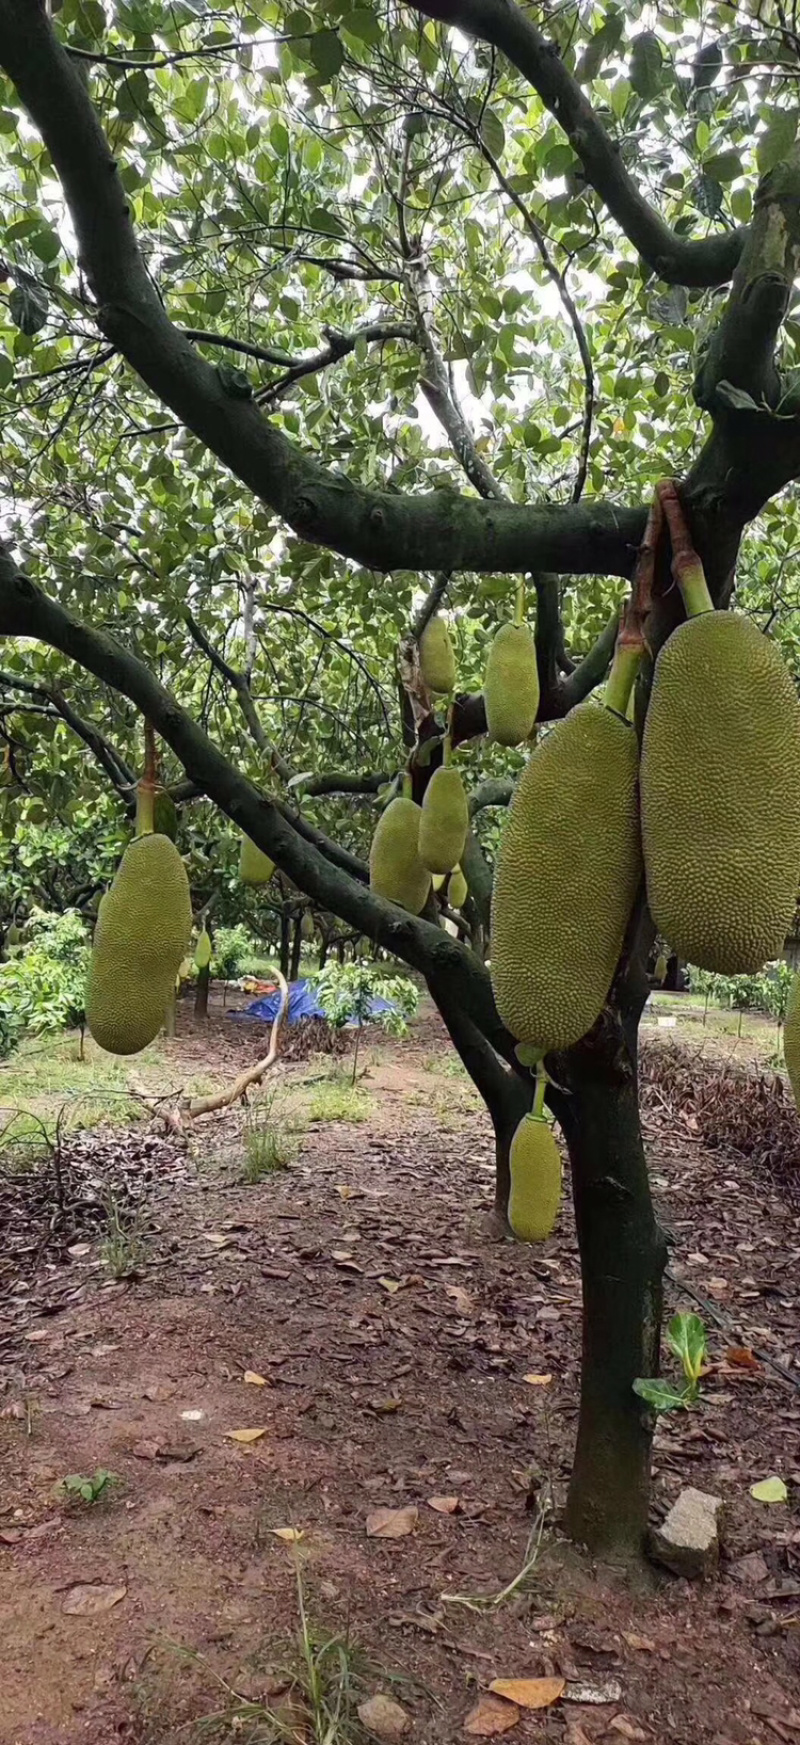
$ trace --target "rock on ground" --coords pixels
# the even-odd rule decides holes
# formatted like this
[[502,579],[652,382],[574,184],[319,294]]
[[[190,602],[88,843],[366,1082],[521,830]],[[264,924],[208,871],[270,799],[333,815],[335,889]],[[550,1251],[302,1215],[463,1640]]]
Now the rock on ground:
[[691,1487],[681,1492],[662,1525],[651,1533],[650,1556],[676,1574],[691,1579],[701,1579],[713,1574],[717,1567],[719,1558],[719,1526],[723,1500]]

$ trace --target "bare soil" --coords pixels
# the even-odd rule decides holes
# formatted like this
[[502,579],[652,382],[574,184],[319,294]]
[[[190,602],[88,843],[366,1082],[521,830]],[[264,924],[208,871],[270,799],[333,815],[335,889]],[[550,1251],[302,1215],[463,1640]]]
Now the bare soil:
[[[636,1739],[661,1745],[766,1745],[800,1741],[800,1332],[797,1303],[800,1218],[740,1157],[706,1153],[693,1133],[648,1116],[655,1191],[673,1238],[671,1308],[705,1306],[713,1359],[698,1410],[662,1421],[656,1448],[656,1516],[690,1483],[725,1499],[725,1539],[719,1577],[697,1588],[657,1571],[631,1584],[563,1545],[550,1525],[528,1584],[509,1601],[478,1611],[455,1597],[497,1594],[522,1568],[548,1487],[563,1501],[576,1418],[580,1320],[579,1277],[569,1196],[554,1239],[532,1250],[498,1237],[492,1225],[493,1153],[490,1127],[435,1020],[426,1017],[406,1043],[371,1038],[365,1059],[370,1120],[308,1126],[295,1165],[250,1187],[241,1182],[241,1114],[210,1118],[193,1130],[187,1155],[172,1140],[150,1141],[146,1257],[134,1278],[109,1280],[92,1223],[50,1238],[31,1199],[32,1240],[16,1231],[0,1326],[0,1739],[4,1745],[172,1745],[249,1736],[224,1720],[210,1735],[201,1724],[233,1703],[220,1681],[253,1699],[275,1689],[297,1633],[297,1569],[309,1614],[323,1631],[345,1631],[369,1658],[364,1691],[390,1690],[410,1717],[412,1745],[465,1739],[465,1719],[494,1677],[564,1677],[565,1694],[547,1710],[523,1712],[508,1738],[571,1745]],[[173,1067],[217,1072],[257,1057],[259,1040],[221,1019],[168,1045]],[[141,1129],[97,1134],[94,1170],[131,1172],[147,1137]],[[60,1479],[110,1469],[118,1481],[97,1504],[64,1503]],[[406,1537],[371,1537],[366,1521],[378,1509],[405,1510]],[[749,1486],[775,1473],[788,1483],[789,1504],[757,1504]],[[280,1068],[288,1089],[332,1068],[321,1058]],[[243,1428],[262,1432],[248,1444],[229,1435]]]

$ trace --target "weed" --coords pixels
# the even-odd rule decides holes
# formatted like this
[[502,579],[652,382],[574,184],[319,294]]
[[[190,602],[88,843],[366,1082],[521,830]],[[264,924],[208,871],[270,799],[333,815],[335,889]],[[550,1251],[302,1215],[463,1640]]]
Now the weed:
[[127,1211],[113,1190],[109,1190],[104,1201],[108,1223],[107,1232],[101,1247],[101,1259],[114,1279],[120,1280],[135,1274],[145,1260],[146,1246],[140,1214],[132,1214]]
[[373,1100],[367,1093],[353,1086],[342,1075],[336,1075],[320,1084],[310,1102],[308,1117],[311,1122],[341,1121],[348,1122],[363,1122],[369,1119]]
[[297,1146],[284,1120],[276,1118],[275,1107],[276,1091],[260,1098],[259,1103],[248,1112],[243,1131],[245,1156],[243,1180],[252,1185],[257,1184],[263,1177],[290,1167],[296,1155]]
[[110,1488],[119,1482],[115,1474],[99,1467],[91,1476],[77,1474],[65,1477],[58,1488],[67,1500],[92,1505],[108,1495]]
[[464,1079],[468,1078],[467,1071],[459,1057],[451,1049],[441,1054],[437,1054],[426,1058],[423,1063],[423,1070],[433,1074]]

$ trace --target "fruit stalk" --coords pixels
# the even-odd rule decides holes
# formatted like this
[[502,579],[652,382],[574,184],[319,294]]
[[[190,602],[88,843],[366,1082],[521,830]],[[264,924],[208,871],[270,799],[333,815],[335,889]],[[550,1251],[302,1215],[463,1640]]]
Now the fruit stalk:
[[707,584],[701,559],[694,547],[674,480],[662,480],[657,487],[657,494],[667,520],[672,548],[671,564],[673,577],[680,590],[687,616],[691,618],[715,610]]

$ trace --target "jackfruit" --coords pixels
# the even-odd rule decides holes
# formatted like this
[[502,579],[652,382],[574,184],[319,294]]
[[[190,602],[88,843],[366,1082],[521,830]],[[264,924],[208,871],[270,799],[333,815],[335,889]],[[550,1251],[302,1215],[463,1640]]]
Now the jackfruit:
[[435,615],[425,627],[419,642],[419,661],[422,678],[429,691],[443,694],[454,690],[456,675],[455,655],[446,621]]
[[800,1108],[800,973],[797,973],[791,983],[785,1016],[783,1045],[786,1068],[796,1105]]
[[212,955],[212,942],[208,932],[204,927],[200,932],[195,950],[194,961],[196,968],[201,971],[206,969],[210,963]]
[[86,1014],[89,1030],[99,1046],[111,1053],[126,1055],[139,1052],[157,1035],[190,939],[192,919],[189,885],[184,865],[173,843],[162,833],[137,836],[126,848],[110,889],[101,900],[94,936],[86,994]]
[[6,946],[11,947],[19,946],[22,942],[23,936],[22,930],[17,924],[12,922],[6,931],[5,940]]
[[728,974],[751,973],[781,954],[795,905],[800,867],[800,703],[780,653],[751,620],[737,614],[711,610],[688,619],[673,632],[658,656],[643,738],[641,768],[642,831],[649,906],[657,927],[681,957],[704,969]]
[[313,941],[315,937],[315,926],[312,914],[307,910],[303,915],[301,921],[301,934],[304,941],[309,942]]
[[505,623],[497,632],[490,647],[484,675],[483,694],[488,734],[493,741],[505,746],[514,746],[529,738],[534,728],[539,702],[539,682],[534,637],[526,624]]
[[619,714],[590,699],[559,721],[534,750],[517,784],[500,843],[492,900],[491,975],[499,1015],[516,1039],[541,1052],[568,1048],[589,1030],[602,1009],[612,981],[641,874],[637,792],[638,749],[635,731]]
[[160,789],[155,792],[153,803],[153,832],[168,836],[171,841],[176,842],[178,824],[178,812],[170,794],[164,789]]
[[420,861],[433,873],[449,873],[458,863],[464,848],[469,821],[467,800],[460,772],[451,766],[442,766],[435,771],[427,786],[422,804],[418,846]]
[[379,819],[370,848],[370,888],[380,895],[418,915],[423,909],[430,889],[430,872],[421,862],[418,851],[418,843],[422,810],[409,796],[401,795],[392,800]]
[[654,979],[657,984],[662,986],[666,979],[668,967],[668,960],[665,954],[661,952],[656,961],[654,969]]
[[435,892],[440,890],[443,886],[446,880],[448,875],[444,873],[432,875],[431,881],[432,887]]
[[468,885],[460,866],[456,866],[449,879],[447,896],[450,907],[457,910],[462,908],[467,899],[468,893]]
[[553,1231],[561,1201],[562,1170],[559,1149],[551,1128],[544,1117],[528,1114],[520,1122],[512,1139],[509,1156],[510,1186],[508,1205],[508,1220],[513,1233],[520,1241],[533,1242],[545,1240]]
[[275,862],[266,854],[247,836],[243,834],[241,842],[239,866],[239,879],[242,884],[253,887],[268,884],[275,870]]

